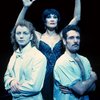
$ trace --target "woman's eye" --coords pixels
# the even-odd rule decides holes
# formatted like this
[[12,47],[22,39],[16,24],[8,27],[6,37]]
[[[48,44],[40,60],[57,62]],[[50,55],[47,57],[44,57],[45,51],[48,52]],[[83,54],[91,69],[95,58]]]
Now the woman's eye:
[[47,18],[51,18],[50,14],[49,16],[48,14]]
[[55,16],[54,14],[54,18],[57,18],[56,14]]

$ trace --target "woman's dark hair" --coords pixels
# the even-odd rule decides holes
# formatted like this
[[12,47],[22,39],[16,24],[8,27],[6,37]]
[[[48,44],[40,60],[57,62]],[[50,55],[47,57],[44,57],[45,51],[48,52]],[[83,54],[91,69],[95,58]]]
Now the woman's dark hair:
[[16,28],[19,26],[24,26],[28,28],[31,34],[33,34],[33,39],[31,41],[31,46],[34,47],[32,46],[37,46],[37,38],[35,34],[35,28],[34,28],[32,23],[28,21],[24,20],[22,20],[16,24],[11,32],[11,42],[13,45],[13,50],[15,51],[18,47],[18,45],[15,38]]
[[76,25],[69,25],[63,29],[62,32],[62,36],[66,41],[67,35],[65,34],[71,30],[74,30],[79,33],[80,33],[80,28]]
[[58,23],[60,20],[60,16],[59,12],[55,9],[48,9],[44,10],[44,11],[42,15],[42,19],[45,24],[46,19],[48,15],[53,14],[57,16],[58,18]]

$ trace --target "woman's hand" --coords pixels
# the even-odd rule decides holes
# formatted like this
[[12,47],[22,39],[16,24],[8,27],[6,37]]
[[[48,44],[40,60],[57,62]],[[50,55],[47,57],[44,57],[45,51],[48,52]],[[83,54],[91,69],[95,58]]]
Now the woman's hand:
[[23,5],[25,6],[29,6],[28,7],[32,5],[32,3],[36,0],[21,0],[23,1]]

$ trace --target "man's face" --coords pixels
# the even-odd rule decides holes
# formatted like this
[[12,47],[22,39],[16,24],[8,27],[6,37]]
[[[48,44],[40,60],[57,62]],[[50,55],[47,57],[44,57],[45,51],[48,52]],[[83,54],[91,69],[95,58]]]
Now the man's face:
[[24,47],[25,46],[29,43],[33,36],[30,32],[28,28],[25,26],[19,26],[16,28],[16,33],[15,34],[16,42],[20,45],[18,46]]
[[70,30],[70,31],[66,33],[67,38],[66,41],[66,47],[71,53],[75,53],[79,50],[80,44],[80,34],[74,30]]

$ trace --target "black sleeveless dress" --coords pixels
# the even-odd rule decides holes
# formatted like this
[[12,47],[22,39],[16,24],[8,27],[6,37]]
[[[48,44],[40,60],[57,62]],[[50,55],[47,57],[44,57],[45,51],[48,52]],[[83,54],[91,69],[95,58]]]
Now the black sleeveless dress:
[[44,83],[42,91],[42,93],[44,100],[53,100],[53,69],[56,61],[64,52],[64,48],[62,40],[61,40],[55,44],[54,48],[52,49],[51,50],[50,46],[41,40],[39,44],[39,50],[46,56],[47,60],[46,74]]

